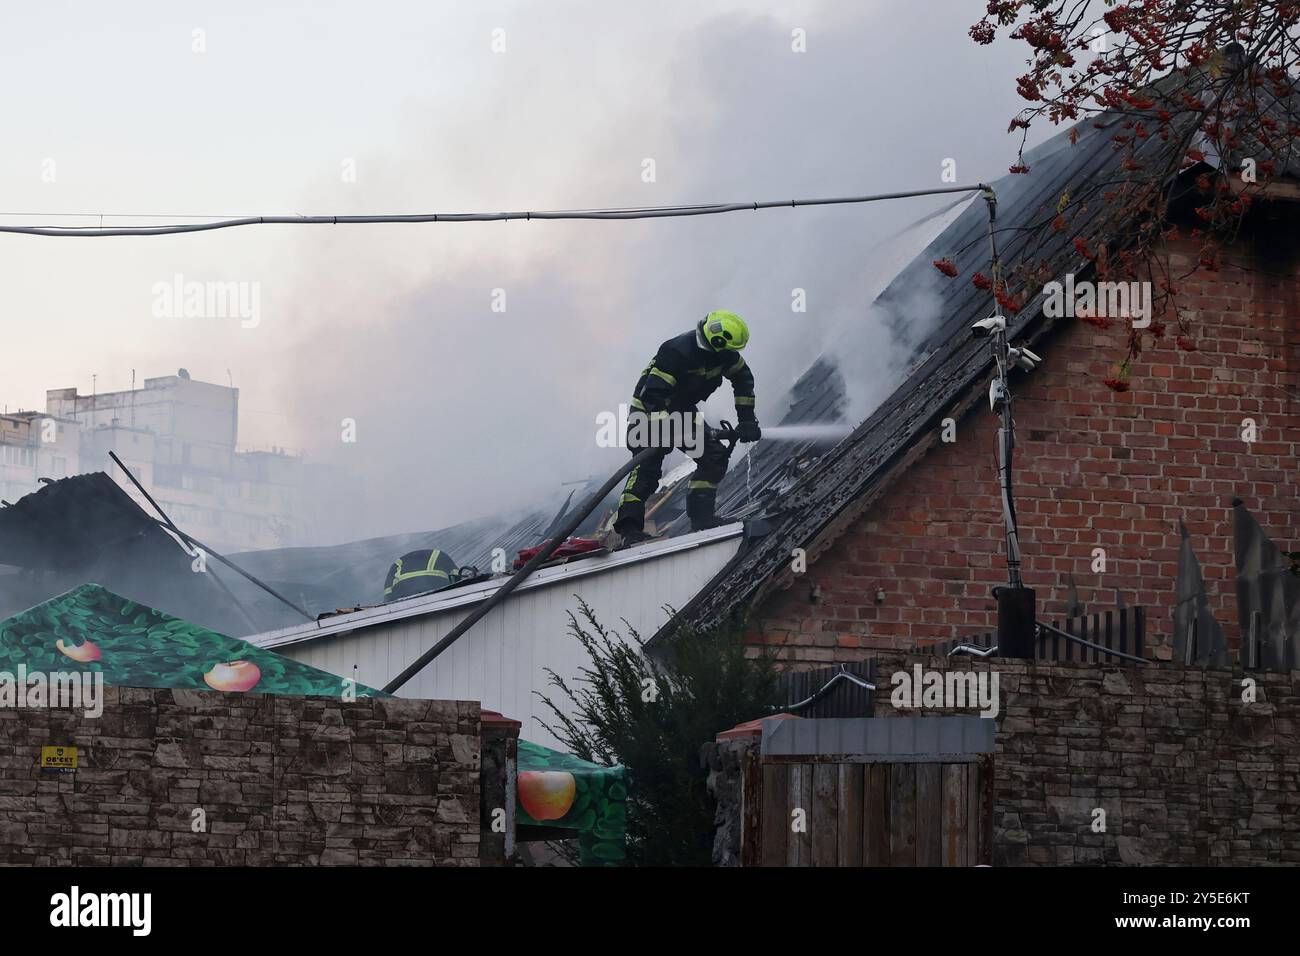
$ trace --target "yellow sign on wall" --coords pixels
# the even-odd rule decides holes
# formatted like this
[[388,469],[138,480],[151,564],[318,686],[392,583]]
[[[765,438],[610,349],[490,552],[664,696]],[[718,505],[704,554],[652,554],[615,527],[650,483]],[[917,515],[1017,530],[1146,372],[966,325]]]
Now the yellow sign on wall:
[[42,746],[39,769],[43,772],[58,773],[73,773],[77,768],[78,756],[76,746]]

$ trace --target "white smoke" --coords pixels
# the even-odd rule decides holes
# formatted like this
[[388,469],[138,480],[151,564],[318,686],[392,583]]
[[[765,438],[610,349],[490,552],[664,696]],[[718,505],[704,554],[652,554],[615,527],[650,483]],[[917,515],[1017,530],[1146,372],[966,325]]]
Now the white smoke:
[[[299,16],[267,8],[256,31],[231,32],[245,14],[213,11],[208,54],[196,58],[185,41],[164,62],[177,83],[158,85],[153,36],[133,21],[125,48],[76,49],[75,65],[32,89],[6,118],[17,149],[0,158],[0,185],[32,181],[43,159],[50,115],[64,128],[97,131],[59,143],[60,181],[39,194],[69,210],[199,213],[339,213],[592,207],[858,194],[938,186],[946,158],[964,183],[999,174],[1015,156],[1015,139],[1001,135],[1017,108],[1015,47],[978,48],[965,33],[975,13],[965,0],[848,4],[827,0],[708,4],[663,0],[650,13],[638,6],[558,0],[440,7],[413,3],[389,19],[404,24],[400,37],[371,15],[322,15],[306,45]],[[304,544],[425,529],[536,504],[570,482],[614,469],[624,453],[596,447],[596,414],[618,408],[659,343],[717,307],[740,311],[755,332],[745,356],[757,375],[760,421],[779,421],[790,385],[824,352],[834,359],[849,385],[852,416],[863,417],[900,375],[912,350],[894,339],[887,317],[919,329],[930,319],[923,289],[884,315],[866,305],[898,270],[899,230],[950,202],[945,198],[623,223],[520,222],[458,225],[270,227],[155,240],[39,240],[7,242],[6,310],[27,320],[14,328],[5,401],[39,403],[44,388],[98,380],[100,391],[185,365],[198,380],[235,383],[241,389],[241,436],[246,445],[300,448],[331,469]],[[147,313],[151,283],[179,272],[202,279],[257,281],[263,293],[257,329],[206,322],[160,322]],[[183,134],[152,139],[161,101]],[[713,420],[733,417],[726,388],[708,408]],[[9,210],[35,206],[29,185],[5,201]],[[83,69],[94,70],[96,98],[77,97]],[[138,162],[142,141],[165,151],[165,162]],[[493,54],[488,44],[495,29],[505,30],[507,53]],[[340,183],[341,159],[354,163],[356,182]],[[16,77],[38,70],[17,50]],[[356,442],[343,441],[344,419],[355,422]],[[795,30],[806,36],[806,53],[791,47]],[[654,159],[655,181],[642,181],[646,159]],[[805,293],[806,312],[792,309],[796,289]],[[498,288],[508,308],[491,311]]]

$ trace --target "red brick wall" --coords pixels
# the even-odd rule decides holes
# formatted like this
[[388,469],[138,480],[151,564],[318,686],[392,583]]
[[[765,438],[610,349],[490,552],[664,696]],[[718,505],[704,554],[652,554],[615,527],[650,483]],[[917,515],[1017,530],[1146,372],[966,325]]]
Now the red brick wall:
[[[1044,365],[1015,388],[1017,440],[1015,486],[1026,585],[1037,589],[1040,617],[1061,617],[1071,571],[1088,612],[1114,608],[1117,587],[1128,604],[1148,607],[1148,643],[1168,651],[1179,544],[1178,521],[1184,519],[1203,568],[1212,608],[1235,649],[1238,635],[1232,548],[1231,499],[1240,496],[1283,550],[1300,549],[1300,271],[1295,234],[1277,231],[1239,243],[1226,255],[1219,273],[1197,272],[1180,286],[1197,351],[1183,351],[1174,344],[1175,328],[1134,366],[1131,392],[1115,394],[1102,383],[1124,351],[1119,323],[1107,331],[1069,318],[1043,345]],[[1005,581],[1001,514],[994,463],[995,419],[984,402],[957,423],[956,442],[936,445],[788,589],[775,594],[758,609],[755,640],[780,646],[780,657],[805,663],[862,658],[880,649],[912,649],[918,639],[949,639],[996,630],[996,614],[989,588]],[[1192,246],[1169,250],[1185,272],[1198,259]],[[1242,420],[1249,417],[1257,423],[1259,440],[1250,446],[1241,439]],[[1094,547],[1107,550],[1106,573],[1091,571]]]

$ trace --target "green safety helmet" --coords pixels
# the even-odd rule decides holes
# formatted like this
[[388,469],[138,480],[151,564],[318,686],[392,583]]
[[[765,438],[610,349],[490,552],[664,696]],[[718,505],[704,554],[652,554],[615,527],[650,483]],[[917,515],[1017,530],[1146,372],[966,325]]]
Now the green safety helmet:
[[739,315],[733,312],[720,310],[710,312],[701,323],[701,328],[704,338],[714,350],[730,349],[739,351],[745,348],[749,338],[749,331],[746,324]]

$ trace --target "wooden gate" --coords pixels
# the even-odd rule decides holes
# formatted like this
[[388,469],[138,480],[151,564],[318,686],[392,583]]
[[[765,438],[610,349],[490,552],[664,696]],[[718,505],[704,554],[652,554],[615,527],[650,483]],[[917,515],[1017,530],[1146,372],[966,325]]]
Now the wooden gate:
[[750,866],[968,866],[992,863],[993,721],[975,717],[889,718],[764,721],[761,746],[749,749],[743,761],[741,863]]

